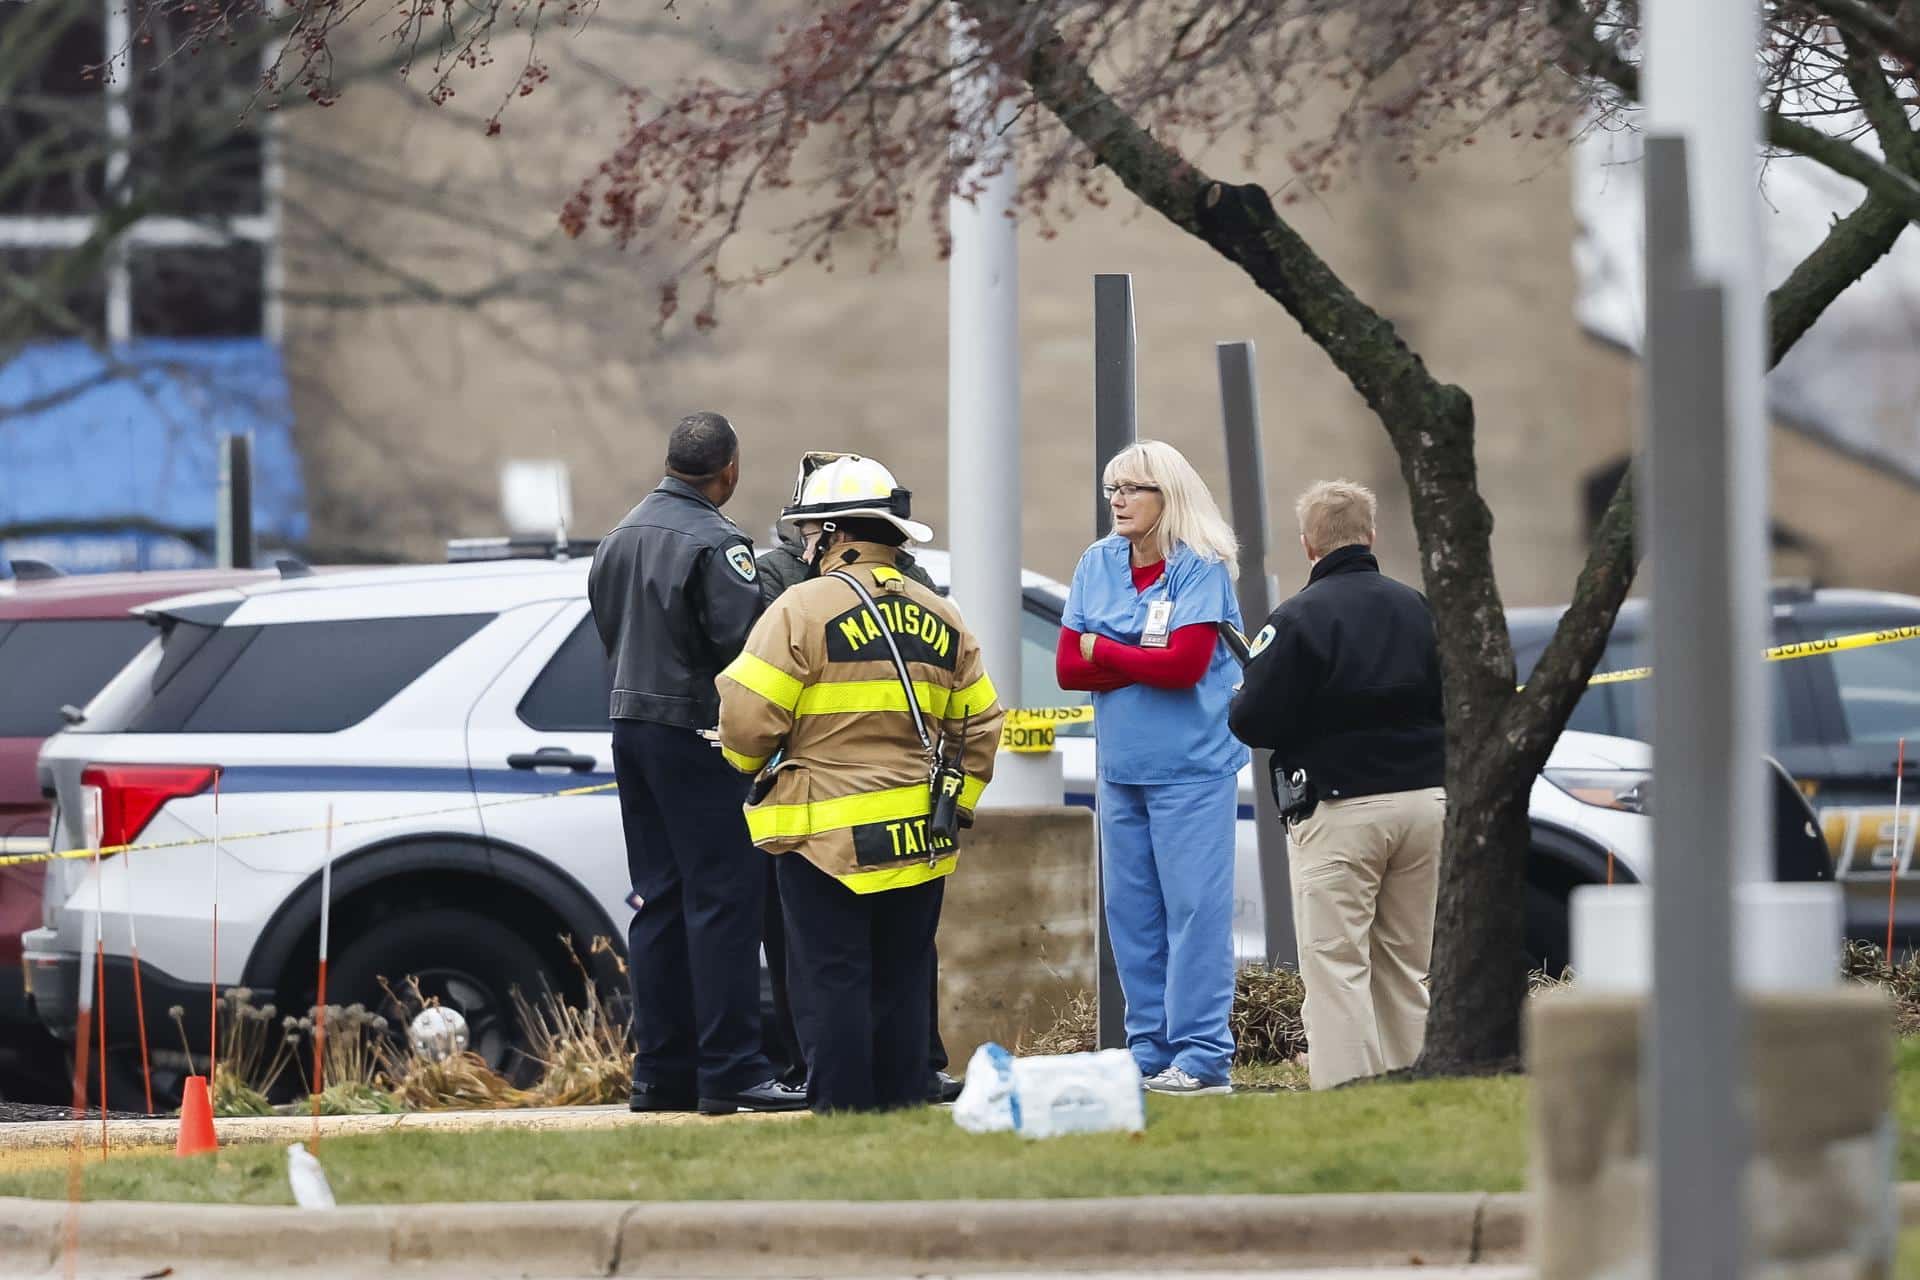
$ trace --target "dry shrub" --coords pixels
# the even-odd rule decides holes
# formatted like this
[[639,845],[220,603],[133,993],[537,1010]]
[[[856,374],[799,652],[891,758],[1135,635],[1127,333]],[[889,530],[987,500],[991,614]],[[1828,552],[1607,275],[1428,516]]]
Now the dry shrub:
[[1853,941],[1848,944],[1843,960],[1844,973],[1849,980],[1880,986],[1889,993],[1895,1005],[1895,1025],[1898,1035],[1905,1036],[1920,1034],[1920,956],[1910,951],[1889,969],[1885,950],[1874,943]]
[[[633,1053],[629,1043],[624,994],[606,995],[572,946],[571,938],[562,939],[583,983],[584,1003],[575,1007],[549,988],[532,1004],[516,990],[513,997],[532,1046],[529,1054],[541,1068],[541,1078],[530,1096],[541,1105],[562,1106],[614,1104],[625,1102],[630,1091]],[[608,938],[595,938],[590,955],[609,955],[624,976],[625,966]]]
[[1544,971],[1536,969],[1529,972],[1527,982],[1527,996],[1534,996],[1571,987],[1574,979],[1571,967],[1564,969],[1559,976],[1550,975]]
[[1015,1055],[1057,1055],[1093,1051],[1097,1042],[1097,1005],[1094,993],[1082,990],[1072,995],[1065,1009],[1054,1006],[1054,1021],[1049,1027],[1031,1035],[1023,1034],[1012,1048]]
[[[268,1095],[293,1061],[298,1041],[273,1025],[277,1010],[272,1004],[255,1007],[251,988],[236,985],[222,993],[214,1011],[220,1053],[209,1086],[213,1113],[222,1116],[259,1116],[273,1113]],[[181,1037],[190,1072],[194,1071],[194,1049],[184,1029],[184,1006],[175,1005],[168,1010]]]
[[[419,1110],[462,1109],[504,1109],[529,1105],[533,1097],[490,1068],[479,1056],[467,1050],[437,1061],[412,1049],[410,1038],[397,1041],[390,1037],[386,1040],[387,1067],[385,1084],[404,1109]],[[382,986],[405,1028],[422,1010],[439,1005],[438,999],[424,996],[416,978],[409,977],[398,992],[383,979]]]
[[1236,1045],[1234,1060],[1238,1065],[1287,1064],[1306,1052],[1307,1044],[1302,1015],[1305,986],[1296,969],[1255,964],[1238,969],[1230,1025]]
[[[342,1081],[327,1086],[318,1096],[318,1110],[320,1114],[332,1116],[398,1113],[407,1109],[402,1101],[386,1090],[375,1085],[356,1081]],[[312,1098],[310,1094],[307,1106],[311,1106]]]
[[322,1061],[322,1089],[318,1097],[319,1111],[331,1115],[392,1113],[402,1108],[386,1089],[392,1055],[388,1019],[357,1003],[345,1006],[329,1005],[304,1018],[285,1018],[286,1042],[295,1046],[303,1066],[313,1063],[313,1040],[317,1024],[325,1029],[320,1054]]
[[[1236,1043],[1235,1063],[1242,1065],[1291,1063],[1307,1049],[1301,1014],[1304,986],[1296,970],[1255,965],[1238,970],[1230,1024]],[[1064,1009],[1055,1005],[1053,1023],[1037,1033],[1020,1038],[1013,1051],[1021,1055],[1049,1055],[1092,1051],[1097,1045],[1097,1007],[1093,992],[1075,992]]]
[[534,1095],[519,1089],[471,1052],[463,1052],[437,1062],[417,1053],[408,1053],[399,1075],[391,1083],[392,1096],[407,1110],[485,1110],[523,1107],[534,1101]]

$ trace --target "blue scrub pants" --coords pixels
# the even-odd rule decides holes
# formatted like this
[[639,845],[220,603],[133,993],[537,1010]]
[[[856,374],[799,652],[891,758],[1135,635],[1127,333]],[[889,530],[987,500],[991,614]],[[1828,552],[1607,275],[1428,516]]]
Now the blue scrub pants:
[[1173,1064],[1208,1084],[1227,1082],[1234,1048],[1229,1022],[1235,983],[1232,924],[1237,776],[1199,782],[1145,785],[1098,782],[1097,797],[1108,930],[1126,1004],[1125,1027],[1129,1047],[1143,1075],[1154,1075]]

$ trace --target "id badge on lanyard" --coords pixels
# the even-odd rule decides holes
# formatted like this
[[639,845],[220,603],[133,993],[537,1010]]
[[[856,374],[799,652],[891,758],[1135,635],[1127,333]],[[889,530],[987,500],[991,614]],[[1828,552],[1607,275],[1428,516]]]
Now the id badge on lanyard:
[[1168,599],[1160,599],[1148,603],[1146,621],[1140,644],[1145,648],[1166,648],[1170,639],[1170,626],[1174,603]]

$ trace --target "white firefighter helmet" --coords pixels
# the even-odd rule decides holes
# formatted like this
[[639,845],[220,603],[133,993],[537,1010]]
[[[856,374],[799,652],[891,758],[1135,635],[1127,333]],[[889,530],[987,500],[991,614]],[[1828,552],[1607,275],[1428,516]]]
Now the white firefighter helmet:
[[891,472],[880,462],[854,454],[845,454],[817,466],[805,477],[798,501],[782,512],[780,522],[786,526],[806,521],[825,522],[840,517],[864,517],[884,520],[902,531],[911,542],[930,543],[934,533],[928,525],[911,519],[911,492],[897,485]]
[[807,482],[814,472],[824,465],[848,456],[844,453],[829,451],[809,451],[803,454],[801,464],[789,502],[782,513],[797,507],[802,503]]

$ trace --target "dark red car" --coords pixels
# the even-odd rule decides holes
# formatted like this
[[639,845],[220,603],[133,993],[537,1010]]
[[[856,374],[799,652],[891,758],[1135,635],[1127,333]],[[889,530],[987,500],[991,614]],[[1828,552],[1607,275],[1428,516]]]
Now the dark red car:
[[[202,570],[118,573],[45,578],[18,577],[0,585],[0,855],[46,851],[50,802],[40,794],[35,763],[43,741],[63,727],[62,705],[82,706],[152,638],[152,627],[128,613],[132,608],[168,597],[271,579],[277,570]],[[64,1069],[62,1048],[28,1012],[23,988],[21,934],[42,924],[43,865],[0,866],[0,1096],[57,1100]]]

